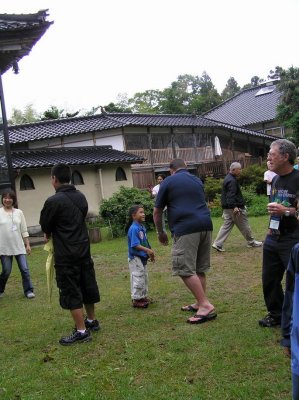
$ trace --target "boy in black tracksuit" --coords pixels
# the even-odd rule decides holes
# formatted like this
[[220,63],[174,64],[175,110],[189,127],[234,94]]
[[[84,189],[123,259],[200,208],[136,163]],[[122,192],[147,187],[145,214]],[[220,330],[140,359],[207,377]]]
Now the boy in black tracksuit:
[[[71,179],[71,170],[67,165],[61,164],[57,164],[52,169],[51,174],[52,184],[57,193],[47,199],[41,212],[40,219],[40,224],[47,241],[51,236],[53,240],[55,264],[56,279],[59,290],[61,307],[70,310],[73,319],[75,323],[76,329],[70,336],[62,337],[59,342],[63,345],[68,345],[78,342],[83,342],[91,340],[90,330],[99,330],[99,323],[95,318],[94,304],[100,300],[99,292],[95,276],[94,266],[90,253],[90,244],[85,220],[88,209],[88,205],[85,196],[69,183]],[[83,303],[88,317],[84,321],[83,308]]]

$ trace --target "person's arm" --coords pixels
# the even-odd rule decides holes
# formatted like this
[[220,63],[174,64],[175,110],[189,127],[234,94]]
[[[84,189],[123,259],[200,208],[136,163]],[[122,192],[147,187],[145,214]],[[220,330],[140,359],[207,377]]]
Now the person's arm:
[[138,245],[134,247],[137,251],[141,251],[145,252],[149,256],[150,260],[154,262],[155,260],[155,255],[154,251],[150,248],[144,247],[146,246]]
[[268,171],[267,170],[264,174],[264,182],[268,184],[271,184],[272,180],[273,179],[269,177]]
[[167,234],[163,229],[162,223],[162,219],[163,209],[161,208],[154,207],[153,219],[155,224],[158,237],[159,240],[161,244],[166,245],[168,244],[168,238]]
[[53,224],[55,220],[56,206],[52,203],[50,203],[47,199],[41,211],[40,218],[39,224],[40,223],[42,231],[45,233],[47,238],[49,239],[53,230]]
[[31,248],[29,240],[29,234],[27,229],[27,225],[24,214],[23,213],[20,209],[21,225],[20,224],[21,234],[25,245],[26,251],[26,252],[29,256],[31,253]]
[[288,217],[291,216],[295,216],[297,211],[295,207],[290,207],[282,205],[284,204],[275,203],[277,202],[273,202],[268,204],[267,208],[270,215],[284,216]]
[[299,270],[299,256],[298,254],[299,248],[297,244],[292,250],[287,270],[286,277],[286,287],[283,306],[282,311],[282,315],[281,328],[282,336],[281,345],[286,348],[290,349],[291,346],[290,335],[292,327],[293,300],[295,282],[295,270]]
[[231,180],[227,182],[224,188],[225,197],[226,201],[227,208],[232,209],[233,209],[236,207],[237,207],[236,201],[236,197],[238,189],[237,183],[235,179],[231,179]]
[[24,240],[26,251],[27,255],[30,255],[31,253],[31,248],[29,240],[29,237],[25,237]]
[[167,194],[168,186],[165,180],[163,184],[159,189],[158,194],[156,199],[153,214],[153,219],[155,224],[159,242],[164,245],[168,245],[168,238],[167,234],[163,229],[162,216],[164,208],[168,205],[167,202]]

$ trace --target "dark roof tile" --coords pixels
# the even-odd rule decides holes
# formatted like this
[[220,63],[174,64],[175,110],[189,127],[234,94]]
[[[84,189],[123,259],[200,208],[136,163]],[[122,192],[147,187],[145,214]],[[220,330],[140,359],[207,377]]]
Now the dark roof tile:
[[143,157],[125,152],[115,150],[110,146],[91,146],[89,147],[79,147],[57,148],[46,148],[34,150],[17,151],[13,151],[11,155],[12,159],[13,168],[27,168],[50,167],[58,163],[63,163],[71,165],[96,165],[116,163],[130,163],[128,164],[141,163],[145,160]]
[[144,114],[118,113],[105,113],[87,117],[66,118],[58,120],[45,121],[36,123],[11,126],[9,128],[9,137],[10,143],[24,143],[47,139],[76,135],[92,132],[99,132],[105,130],[120,128],[127,126],[138,127],[200,127],[223,128],[260,137],[271,138],[271,136],[241,127],[235,126],[224,121],[215,121],[195,115],[178,115]]
[[44,34],[48,28],[53,22],[46,21],[47,14],[47,10],[42,10],[35,14],[0,14],[0,69],[2,74],[13,66],[15,67],[17,62],[23,57],[29,54],[32,48]]
[[269,93],[262,94],[257,96],[256,95],[265,84],[256,87],[244,90],[207,112],[203,114],[204,117],[210,119],[243,127],[263,122],[271,121],[276,119],[276,108],[280,100],[281,94],[278,90],[276,85],[274,85],[274,90]]

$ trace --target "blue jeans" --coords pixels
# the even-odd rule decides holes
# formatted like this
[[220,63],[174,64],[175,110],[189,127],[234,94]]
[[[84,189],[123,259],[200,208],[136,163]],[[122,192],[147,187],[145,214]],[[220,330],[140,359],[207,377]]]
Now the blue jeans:
[[293,373],[292,376],[292,388],[293,396],[293,400],[299,400],[299,375]]
[[[29,291],[33,291],[33,286],[30,277],[29,267],[27,261],[25,253],[19,255],[15,255],[15,258],[22,276],[22,282],[25,296]],[[13,256],[2,255],[1,258],[2,268],[2,272],[0,275],[0,293],[4,292],[6,284],[11,273],[12,268]]]

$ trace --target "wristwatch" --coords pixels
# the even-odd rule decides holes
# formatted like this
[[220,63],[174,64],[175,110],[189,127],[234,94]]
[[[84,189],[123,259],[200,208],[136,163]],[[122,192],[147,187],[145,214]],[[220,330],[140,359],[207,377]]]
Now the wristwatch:
[[287,217],[291,216],[290,215],[290,210],[288,209],[284,211],[284,215]]

